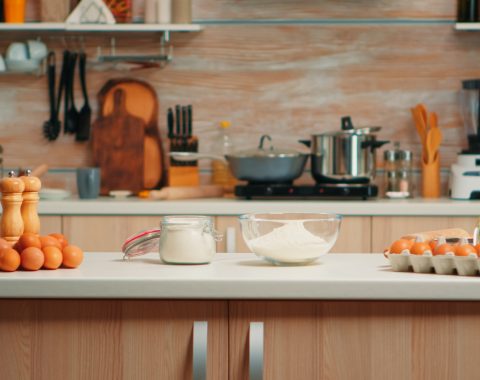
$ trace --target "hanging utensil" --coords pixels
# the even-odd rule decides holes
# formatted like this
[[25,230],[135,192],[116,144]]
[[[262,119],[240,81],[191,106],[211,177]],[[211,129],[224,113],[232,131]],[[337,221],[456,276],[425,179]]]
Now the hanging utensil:
[[89,103],[87,88],[86,83],[86,55],[83,51],[79,55],[79,68],[80,80],[84,101],[84,105],[80,110],[78,114],[78,121],[76,137],[76,141],[86,141],[90,138],[91,115],[92,112]]
[[50,108],[50,119],[44,123],[43,128],[43,132],[45,137],[50,141],[54,141],[58,136],[61,128],[56,105],[55,85],[56,71],[55,52],[50,52],[47,59],[48,61],[48,89]]
[[64,129],[64,133],[72,134],[76,133],[78,126],[78,119],[79,113],[75,106],[74,99],[74,76],[77,57],[77,53],[72,52],[68,52],[67,67],[67,71],[65,91],[65,112]]

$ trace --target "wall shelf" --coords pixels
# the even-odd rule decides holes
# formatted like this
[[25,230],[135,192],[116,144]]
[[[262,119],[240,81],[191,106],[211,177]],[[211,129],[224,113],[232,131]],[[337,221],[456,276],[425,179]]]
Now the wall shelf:
[[464,31],[480,31],[480,22],[457,22],[455,25],[455,30]]
[[94,33],[106,33],[141,32],[145,33],[178,32],[196,32],[202,30],[202,26],[197,24],[145,24],[141,23],[121,24],[77,24],[55,23],[39,23],[21,23],[17,24],[11,23],[0,23],[0,32],[5,31],[15,31],[19,32],[23,31],[34,32],[71,32]]

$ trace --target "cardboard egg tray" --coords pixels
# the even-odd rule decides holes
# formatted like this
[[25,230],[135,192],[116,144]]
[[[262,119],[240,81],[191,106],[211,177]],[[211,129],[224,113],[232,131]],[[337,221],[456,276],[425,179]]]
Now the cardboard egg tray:
[[466,256],[456,256],[452,253],[448,253],[444,255],[433,256],[430,252],[426,252],[422,255],[414,255],[407,252],[399,254],[394,254],[386,253],[385,255],[389,260],[393,270],[397,272],[408,272],[412,271],[416,273],[433,273],[447,275],[452,275],[457,274],[463,276],[474,276],[479,274],[480,270],[480,260],[477,255],[473,254]]

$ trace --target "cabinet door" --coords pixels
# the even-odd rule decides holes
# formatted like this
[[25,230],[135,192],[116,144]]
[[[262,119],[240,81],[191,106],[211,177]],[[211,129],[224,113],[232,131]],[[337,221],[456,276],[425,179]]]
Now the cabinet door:
[[340,232],[336,243],[330,252],[337,253],[368,253],[372,252],[371,241],[371,217],[343,217]]
[[41,214],[40,219],[40,234],[43,235],[47,235],[51,233],[62,233],[62,217],[60,216],[42,216]]
[[230,351],[230,379],[241,380],[249,378],[249,322],[264,322],[263,363],[263,380],[324,380],[358,379],[371,380],[438,379],[469,379],[478,378],[480,363],[477,358],[480,347],[480,304],[463,302],[365,302],[279,301],[238,301],[230,303]]
[[63,229],[64,233],[72,243],[77,245],[88,251],[102,252],[103,251],[120,251],[123,242],[130,236],[138,231],[154,227],[159,227],[161,216],[65,216],[63,219]]
[[373,217],[372,228],[372,246],[373,252],[380,253],[390,245],[394,241],[404,235],[417,232],[450,228],[462,228],[472,233],[479,218],[471,217],[457,217],[439,216],[419,217],[407,216],[409,217],[392,216],[390,217]]
[[[228,378],[228,318],[226,301],[180,301],[134,300],[130,301],[92,300],[0,300],[0,378],[5,379],[25,380],[34,378],[39,380],[62,379],[120,379],[159,379],[178,380],[191,379],[193,374],[194,321],[208,321],[206,374],[208,379],[224,380]],[[202,346],[203,342],[196,340],[195,345]]]
[[243,239],[239,222],[238,217],[234,216],[217,216],[216,219],[216,230],[224,236],[221,241],[217,243],[217,252],[240,253],[246,253],[251,252]]

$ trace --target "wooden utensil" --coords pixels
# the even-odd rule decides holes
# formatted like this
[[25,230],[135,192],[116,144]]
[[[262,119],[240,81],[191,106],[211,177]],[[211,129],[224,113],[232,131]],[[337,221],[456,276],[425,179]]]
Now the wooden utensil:
[[438,150],[440,145],[442,141],[442,134],[439,128],[435,127],[429,130],[427,134],[427,143],[426,147],[427,157],[427,163],[432,163],[435,159],[436,156],[438,156]]
[[139,193],[139,197],[159,200],[192,199],[197,198],[201,198],[222,197],[224,193],[223,186],[211,185],[206,186],[173,186],[165,187],[160,190],[154,190],[142,192]]
[[111,114],[107,116],[101,117],[95,121],[92,132],[93,142],[93,152],[96,165],[101,168],[101,194],[107,195],[112,190],[129,190],[133,192],[137,192],[144,189],[143,183],[144,177],[144,163],[142,159],[144,156],[144,136],[145,124],[143,120],[129,114],[126,108],[126,101],[125,92],[121,89],[116,89],[114,96],[114,106]]

